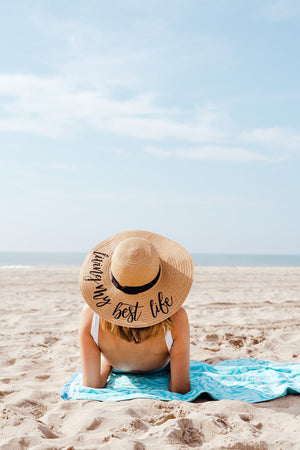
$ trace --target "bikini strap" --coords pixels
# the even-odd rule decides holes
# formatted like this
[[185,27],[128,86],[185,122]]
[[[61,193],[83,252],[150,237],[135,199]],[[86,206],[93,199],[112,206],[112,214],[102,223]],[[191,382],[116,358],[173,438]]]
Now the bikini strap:
[[98,342],[99,326],[99,315],[94,312],[92,321],[91,325],[91,329],[90,333],[97,346],[98,346]]
[[165,334],[165,340],[167,347],[169,351],[170,352],[173,342],[172,333],[171,335],[171,330],[168,330]]

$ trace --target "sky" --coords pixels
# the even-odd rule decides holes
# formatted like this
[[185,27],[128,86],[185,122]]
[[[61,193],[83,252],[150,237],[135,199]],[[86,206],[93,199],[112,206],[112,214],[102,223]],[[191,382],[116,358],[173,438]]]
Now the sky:
[[300,81],[300,2],[296,0],[138,0],[71,0],[11,0],[0,5],[0,206],[1,216],[0,251],[63,251],[86,252],[99,242],[120,231],[131,229],[142,229],[162,234],[179,242],[191,252],[212,253],[300,254],[300,126],[299,121]]

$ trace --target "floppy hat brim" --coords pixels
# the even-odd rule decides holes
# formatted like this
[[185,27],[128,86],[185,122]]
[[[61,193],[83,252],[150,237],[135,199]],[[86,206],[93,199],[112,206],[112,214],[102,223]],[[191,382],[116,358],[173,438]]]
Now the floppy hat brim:
[[[81,268],[79,279],[80,289],[85,300],[93,311],[108,321],[122,326],[138,328],[154,325],[172,316],[178,310],[185,300],[190,290],[192,284],[194,267],[192,258],[188,251],[176,242],[158,234],[140,230],[132,230],[119,233],[98,244],[88,254]],[[123,240],[134,237],[146,239],[154,245],[158,253],[160,261],[160,274],[158,280],[153,287],[143,292],[134,295],[126,293],[114,286],[111,275],[111,260],[115,249]]]

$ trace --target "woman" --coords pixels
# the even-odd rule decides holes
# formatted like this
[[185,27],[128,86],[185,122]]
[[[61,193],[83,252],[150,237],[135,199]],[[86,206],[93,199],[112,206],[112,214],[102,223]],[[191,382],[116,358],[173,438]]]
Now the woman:
[[93,248],[86,258],[80,273],[80,289],[87,304],[82,311],[79,332],[83,377],[83,385],[95,388],[104,387],[111,370],[126,372],[157,372],[170,365],[170,391],[184,394],[190,390],[189,366],[189,326],[187,314],[181,306],[186,298],[191,287],[193,276],[193,263],[191,255],[177,243],[160,235],[144,231],[126,231],[113,236]]

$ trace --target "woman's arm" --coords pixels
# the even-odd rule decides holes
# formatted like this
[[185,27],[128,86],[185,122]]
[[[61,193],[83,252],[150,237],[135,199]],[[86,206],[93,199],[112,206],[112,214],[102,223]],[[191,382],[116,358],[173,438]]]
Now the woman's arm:
[[101,381],[101,354],[100,350],[94,341],[90,333],[92,319],[93,315],[93,312],[86,304],[83,308],[80,319],[79,332],[79,341],[81,357],[83,377],[82,385],[94,388],[100,388],[105,385],[106,379]]
[[174,325],[172,330],[173,344],[170,353],[170,362],[171,376],[169,386],[171,391],[174,392],[184,394],[190,391],[191,387],[190,382],[190,334],[188,317],[186,311],[181,307],[172,318]]

